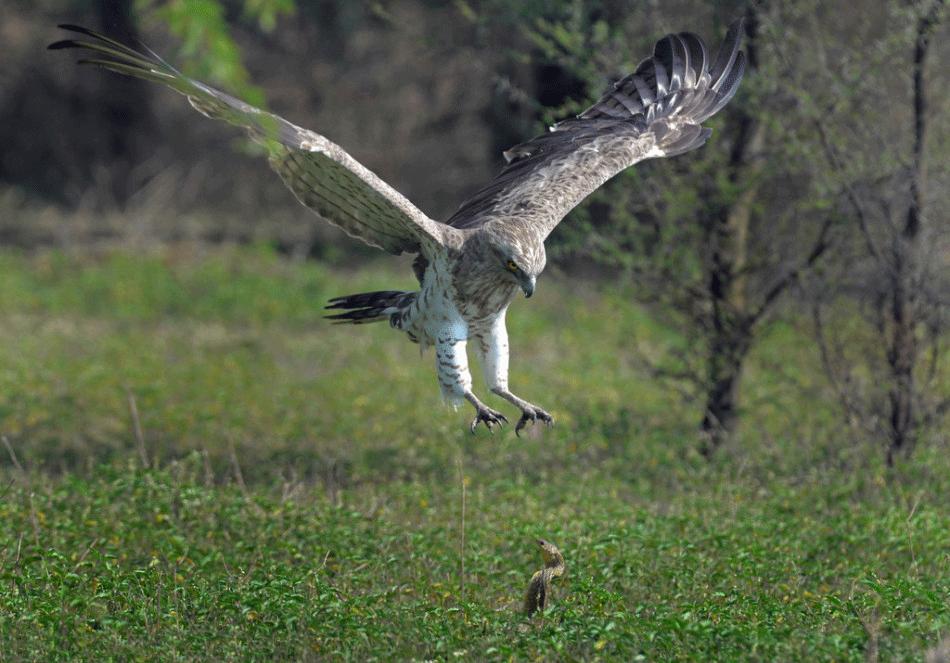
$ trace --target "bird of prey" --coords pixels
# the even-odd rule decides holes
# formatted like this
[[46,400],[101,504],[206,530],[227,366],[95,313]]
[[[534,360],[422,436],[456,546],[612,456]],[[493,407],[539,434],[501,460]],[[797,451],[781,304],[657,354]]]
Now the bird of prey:
[[413,268],[420,285],[417,291],[377,291],[330,299],[333,320],[358,324],[384,320],[424,347],[435,346],[436,371],[443,396],[454,404],[467,400],[475,409],[471,432],[482,422],[488,429],[508,422],[506,416],[483,403],[474,392],[466,354],[469,342],[482,364],[489,389],[522,411],[515,432],[534,422],[554,423],[550,413],[509,390],[509,346],[505,320],[508,307],[519,289],[529,298],[546,263],[544,240],[567,213],[611,177],[644,159],[676,156],[702,146],[712,132],[701,123],[721,109],[735,94],[744,72],[745,58],[739,47],[744,25],[739,21],[731,25],[714,61],[710,58],[702,40],[692,33],[670,34],[656,43],[652,56],[642,61],[633,73],[614,83],[594,105],[575,117],[557,123],[547,132],[504,152],[507,166],[444,222],[433,220],[332,141],[181,74],[148,48],[137,49],[73,24],[59,26],[82,36],[50,44],[50,49],[79,48],[93,53],[84,63],[163,84],[186,96],[193,107],[208,117],[246,128],[251,138],[268,149],[270,163],[301,203],[348,234],[392,254],[416,253]]

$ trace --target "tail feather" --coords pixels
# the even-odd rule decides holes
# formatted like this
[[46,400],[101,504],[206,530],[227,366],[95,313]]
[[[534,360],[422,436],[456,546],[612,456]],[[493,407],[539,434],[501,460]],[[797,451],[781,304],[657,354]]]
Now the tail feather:
[[333,320],[338,324],[363,324],[387,320],[394,314],[404,310],[415,300],[417,292],[397,291],[375,291],[331,298],[325,308],[329,309],[341,309],[345,312],[332,315],[324,316],[328,319]]

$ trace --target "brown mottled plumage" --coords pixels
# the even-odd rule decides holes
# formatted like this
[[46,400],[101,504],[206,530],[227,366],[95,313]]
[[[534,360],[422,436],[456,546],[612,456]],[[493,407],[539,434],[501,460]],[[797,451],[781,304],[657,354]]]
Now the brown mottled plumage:
[[554,422],[546,411],[512,394],[508,387],[508,343],[504,314],[519,287],[529,297],[545,264],[544,240],[569,211],[613,175],[644,159],[677,155],[701,146],[711,133],[700,125],[733,97],[744,72],[744,56],[739,50],[743,23],[733,23],[715,61],[711,65],[702,40],[690,33],[670,34],[655,45],[654,53],[579,116],[554,125],[549,132],[506,151],[507,166],[495,178],[462,205],[445,223],[434,221],[330,140],[185,76],[146,48],[139,51],[87,29],[67,24],[59,27],[86,37],[51,43],[50,49],[81,48],[95,55],[80,62],[164,84],[182,94],[204,115],[246,128],[252,139],[267,147],[271,164],[302,204],[354,237],[393,254],[416,253],[413,269],[421,284],[418,292],[383,291],[336,298],[327,307],[343,311],[329,317],[340,322],[365,323],[384,319],[423,346],[435,345],[438,377],[444,396],[455,402],[467,399],[476,409],[472,430],[481,422],[488,427],[508,421],[502,414],[486,406],[473,394],[465,347],[470,338],[483,365],[490,390],[522,410],[516,433],[531,421]]

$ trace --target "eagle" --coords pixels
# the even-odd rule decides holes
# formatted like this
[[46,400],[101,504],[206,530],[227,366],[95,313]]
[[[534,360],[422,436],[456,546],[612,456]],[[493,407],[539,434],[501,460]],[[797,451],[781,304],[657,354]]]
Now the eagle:
[[712,131],[701,124],[724,107],[737,91],[745,69],[745,57],[739,49],[744,26],[741,20],[731,25],[715,59],[711,59],[701,38],[689,32],[667,35],[655,44],[652,56],[642,61],[632,73],[612,84],[598,101],[577,116],[552,125],[547,132],[504,152],[506,166],[444,222],[432,219],[329,139],[184,75],[144,45],[137,49],[78,25],[59,25],[63,29],[82,36],[51,43],[50,50],[80,48],[92,54],[78,62],[163,84],[184,95],[195,109],[208,117],[242,127],[266,150],[272,167],[301,203],[351,236],[391,254],[414,253],[413,270],[419,282],[419,290],[369,292],[333,298],[327,305],[335,322],[360,324],[384,320],[424,348],[435,346],[435,368],[443,397],[456,406],[467,400],[476,410],[470,428],[473,433],[481,422],[489,431],[508,422],[504,414],[489,407],[474,392],[467,354],[469,344],[482,365],[488,389],[521,410],[516,433],[530,423],[554,424],[546,410],[514,394],[509,387],[509,345],[505,315],[518,290],[530,298],[546,262],[545,239],[572,208],[613,176],[642,160],[679,155],[704,145]]

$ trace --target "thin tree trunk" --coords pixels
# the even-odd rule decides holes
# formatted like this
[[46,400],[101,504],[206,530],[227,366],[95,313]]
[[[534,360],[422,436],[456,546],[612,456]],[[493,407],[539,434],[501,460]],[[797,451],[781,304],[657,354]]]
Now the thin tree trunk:
[[891,379],[888,401],[889,407],[889,446],[887,454],[887,465],[893,465],[895,456],[911,446],[916,433],[917,415],[914,406],[916,389],[914,372],[918,357],[917,327],[917,299],[915,295],[918,285],[915,277],[916,265],[916,243],[897,237],[894,241],[894,261],[891,279],[890,307],[892,330],[887,356]]
[[920,287],[920,251],[926,183],[926,169],[927,107],[925,67],[931,34],[939,21],[943,0],[935,0],[928,11],[918,20],[913,61],[913,115],[914,119],[913,156],[910,184],[911,198],[903,228],[894,238],[892,245],[892,264],[890,290],[890,313],[892,329],[887,355],[891,381],[889,396],[889,444],[886,463],[893,465],[896,456],[911,449],[916,436],[920,417],[915,407],[916,399],[915,369],[919,358],[918,328],[922,320],[918,296]]
[[707,363],[708,383],[704,412],[700,427],[702,436],[700,450],[703,455],[709,456],[734,433],[738,419],[738,399],[742,368],[751,342],[751,333],[734,332],[714,338]]

